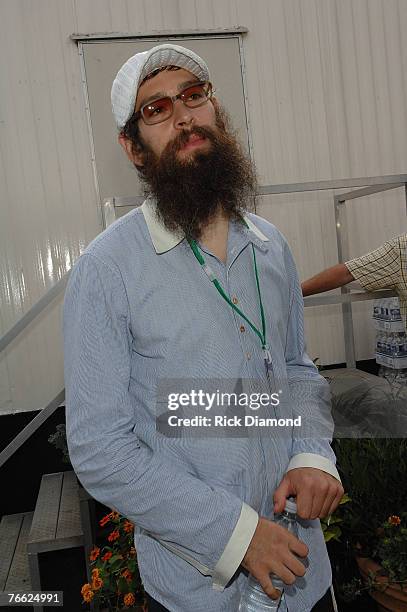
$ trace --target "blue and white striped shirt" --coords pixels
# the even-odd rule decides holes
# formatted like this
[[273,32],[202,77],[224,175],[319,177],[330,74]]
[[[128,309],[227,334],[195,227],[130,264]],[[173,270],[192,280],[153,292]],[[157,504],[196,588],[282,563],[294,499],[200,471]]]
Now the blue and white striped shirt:
[[[220,296],[182,237],[166,230],[155,217],[154,201],[149,201],[117,221],[91,243],[75,265],[67,288],[64,311],[66,408],[69,451],[74,468],[85,488],[97,499],[129,518],[136,526],[135,538],[141,576],[146,590],[170,610],[178,612],[236,611],[247,578],[240,565],[261,515],[272,518],[272,495],[287,470],[303,466],[316,467],[338,477],[329,440],[332,428],[322,436],[294,433],[278,436],[256,431],[245,437],[166,437],[156,431],[157,390],[161,380],[201,381],[206,380],[252,380],[268,385],[260,338]],[[288,389],[279,416],[301,415],[310,432],[324,420],[329,409],[327,386],[304,351],[303,302],[294,263],[286,241],[274,226],[252,213],[245,216],[249,227],[230,221],[226,265],[200,244],[208,263],[226,291],[260,330],[261,324],[251,245],[255,248],[270,351],[272,379]],[[289,612],[307,612],[325,592],[331,583],[331,572],[319,521],[300,521],[300,537],[309,547],[307,575],[285,591]]]

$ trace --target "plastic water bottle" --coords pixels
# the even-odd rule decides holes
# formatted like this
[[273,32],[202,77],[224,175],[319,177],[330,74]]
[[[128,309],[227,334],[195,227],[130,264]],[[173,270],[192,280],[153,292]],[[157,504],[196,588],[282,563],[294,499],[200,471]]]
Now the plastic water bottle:
[[381,303],[381,318],[387,322],[390,318],[390,314],[389,310],[390,302],[389,298],[384,298]]
[[[283,593],[285,585],[281,578],[273,574],[270,575],[274,587],[278,589],[282,594],[277,600],[271,599],[263,590],[259,582],[251,574],[249,576],[246,588],[242,595],[239,607],[238,612],[276,612],[281,609],[281,603],[283,598]],[[296,537],[298,537],[297,509],[296,504],[293,498],[288,498],[286,502],[285,508],[282,514],[277,515],[274,522],[285,528]]]
[[399,302],[398,298],[392,298],[390,301],[390,319],[392,322],[395,321],[401,321],[401,315]]
[[374,300],[373,309],[373,319],[381,320],[381,301],[379,300]]

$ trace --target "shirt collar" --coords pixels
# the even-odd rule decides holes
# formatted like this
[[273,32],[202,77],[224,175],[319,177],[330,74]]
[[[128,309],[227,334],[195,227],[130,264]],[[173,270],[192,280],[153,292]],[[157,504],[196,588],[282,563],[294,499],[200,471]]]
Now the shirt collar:
[[[141,207],[142,212],[154,247],[157,254],[160,254],[170,250],[179,244],[184,238],[183,232],[177,231],[171,231],[164,226],[157,217],[154,199],[149,197],[144,202]],[[259,239],[264,242],[269,241],[269,238],[263,234],[255,224],[251,221],[247,215],[244,215],[244,219],[248,226],[248,229]]]

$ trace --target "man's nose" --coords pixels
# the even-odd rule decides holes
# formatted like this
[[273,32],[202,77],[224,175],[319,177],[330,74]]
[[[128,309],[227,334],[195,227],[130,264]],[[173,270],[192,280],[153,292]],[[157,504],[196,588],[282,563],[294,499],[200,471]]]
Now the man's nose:
[[174,103],[173,117],[174,125],[177,129],[181,129],[185,128],[185,126],[193,124],[194,118],[193,109],[187,107],[182,101],[178,99]]

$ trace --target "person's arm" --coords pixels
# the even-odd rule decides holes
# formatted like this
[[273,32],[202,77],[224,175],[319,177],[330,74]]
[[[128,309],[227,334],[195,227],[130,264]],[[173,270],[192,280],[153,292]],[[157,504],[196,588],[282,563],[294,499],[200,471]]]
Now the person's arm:
[[72,272],[66,294],[64,308],[65,371],[67,436],[71,462],[82,484],[96,499],[121,513],[203,574],[212,576],[213,588],[222,590],[239,566],[257,526],[259,514],[229,491],[217,486],[210,486],[187,471],[179,468],[164,455],[144,443],[134,432],[138,408],[129,392],[130,379],[138,374],[131,370],[131,356],[134,340],[131,332],[128,300],[122,277],[114,266],[101,261],[92,254],[84,254]]
[[332,512],[339,502],[343,491],[335,464],[335,456],[330,445],[333,431],[329,386],[306,353],[303,318],[303,301],[295,264],[288,245],[284,243],[285,266],[290,285],[290,305],[285,352],[287,378],[291,404],[296,416],[301,416],[302,424],[293,437],[291,455],[286,475],[280,485],[275,497],[277,511],[281,511],[286,495],[293,494],[297,495],[297,507],[299,515],[303,518],[315,518]]
[[[337,506],[344,492],[335,465],[335,457],[330,445],[333,429],[328,384],[319,374],[314,365],[305,352],[303,325],[303,303],[295,265],[285,240],[282,246],[284,254],[285,266],[290,286],[289,297],[289,313],[285,353],[287,376],[287,385],[281,380],[281,389],[288,389],[289,397],[286,404],[288,411],[291,404],[295,416],[301,415],[303,423],[303,435],[299,434],[292,441],[291,458],[284,476],[274,495],[274,513],[282,512],[287,497],[292,495],[296,496],[298,515],[302,518],[314,518],[328,514]],[[279,595],[272,583],[271,574],[277,574],[288,584],[293,584],[297,576],[303,576],[305,572],[304,566],[297,557],[307,556],[308,552],[306,545],[299,540],[281,532],[279,526],[261,516],[257,528],[242,562],[243,567],[256,577],[266,594],[275,599]],[[280,409],[284,412],[284,405],[280,405]]]
[[354,280],[354,277],[345,264],[342,263],[326,269],[314,276],[304,281],[301,286],[303,295],[304,297],[318,293],[320,293],[343,286]]
[[402,263],[402,252],[399,237],[388,241],[376,249],[364,255],[346,262],[346,265],[353,276],[364,289],[368,291],[373,291],[386,288],[397,288],[403,276]]

